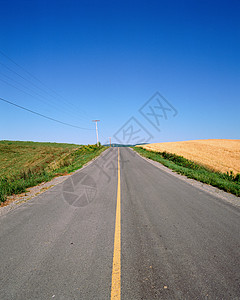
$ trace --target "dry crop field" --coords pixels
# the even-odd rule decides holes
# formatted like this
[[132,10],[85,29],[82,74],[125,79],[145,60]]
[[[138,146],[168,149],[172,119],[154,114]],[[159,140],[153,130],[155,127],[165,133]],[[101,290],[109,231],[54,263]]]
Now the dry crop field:
[[184,157],[195,162],[205,166],[215,171],[219,171],[224,173],[232,171],[235,174],[240,173],[240,140],[216,139],[211,139],[207,140],[195,140],[179,142],[174,142],[156,143],[140,146],[146,149],[158,152],[164,152],[173,153]]

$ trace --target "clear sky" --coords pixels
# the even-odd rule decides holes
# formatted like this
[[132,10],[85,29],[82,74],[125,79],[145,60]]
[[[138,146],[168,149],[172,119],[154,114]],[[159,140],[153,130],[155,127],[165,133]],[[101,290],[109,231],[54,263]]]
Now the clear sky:
[[[240,1],[192,1],[160,1],[134,1],[128,0],[114,1],[70,0],[64,1],[24,0],[18,1],[0,0],[0,97],[31,110],[66,123],[90,129],[86,130],[70,127],[41,117],[0,101],[0,139],[44,141],[76,143],[96,143],[93,119],[99,119],[99,133],[102,144],[111,136],[113,142],[137,142],[142,141],[157,142],[215,138],[238,139],[240,126],[240,20]],[[155,94],[160,93],[164,98]]]

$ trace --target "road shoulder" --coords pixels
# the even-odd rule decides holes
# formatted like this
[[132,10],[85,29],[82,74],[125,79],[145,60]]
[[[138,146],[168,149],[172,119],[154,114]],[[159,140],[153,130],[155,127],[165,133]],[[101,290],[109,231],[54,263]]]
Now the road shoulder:
[[39,195],[44,193],[59,184],[66,180],[71,176],[76,173],[80,170],[82,170],[91,164],[97,159],[101,157],[106,154],[109,150],[109,148],[108,148],[99,155],[88,162],[81,168],[73,172],[66,175],[54,177],[53,179],[47,182],[43,182],[36,186],[28,188],[26,192],[16,195],[9,196],[5,203],[4,201],[3,206],[0,206],[0,217],[11,211],[16,208]]
[[179,174],[170,169],[158,162],[142,156],[137,152],[130,148],[128,148],[132,151],[137,155],[143,159],[150,163],[154,166],[171,175],[172,176],[176,177],[181,180],[188,184],[208,193],[215,197],[224,201],[231,204],[236,207],[240,207],[240,197],[234,196],[236,195],[231,194],[212,186],[198,181],[194,179],[191,179],[185,176],[186,175]]

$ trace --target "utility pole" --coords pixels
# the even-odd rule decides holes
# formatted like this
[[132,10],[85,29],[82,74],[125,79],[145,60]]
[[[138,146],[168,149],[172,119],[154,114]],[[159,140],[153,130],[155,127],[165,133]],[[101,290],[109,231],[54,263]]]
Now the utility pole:
[[110,148],[111,146],[111,137],[109,137],[110,143]]
[[98,137],[98,131],[97,122],[101,121],[99,120],[91,120],[96,123],[96,130],[97,142],[97,146],[99,146]]

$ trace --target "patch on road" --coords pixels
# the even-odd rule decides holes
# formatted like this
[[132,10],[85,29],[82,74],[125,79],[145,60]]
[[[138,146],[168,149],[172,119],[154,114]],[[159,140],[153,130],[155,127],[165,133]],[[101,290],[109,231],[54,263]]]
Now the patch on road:
[[97,193],[96,183],[93,178],[85,173],[81,172],[80,172],[73,175],[63,183],[63,197],[66,202],[70,205],[74,206],[75,207],[82,207],[86,206],[92,202],[95,198]]

